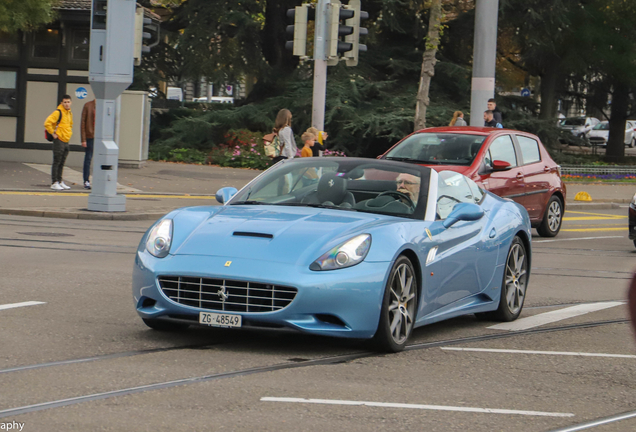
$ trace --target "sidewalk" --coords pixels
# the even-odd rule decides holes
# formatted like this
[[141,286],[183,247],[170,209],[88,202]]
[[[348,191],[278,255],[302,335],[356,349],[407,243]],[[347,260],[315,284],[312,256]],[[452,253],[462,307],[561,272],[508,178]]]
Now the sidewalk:
[[126,212],[93,212],[86,209],[90,191],[84,189],[82,183],[81,167],[70,166],[64,168],[64,179],[70,190],[57,192],[50,189],[50,166],[9,162],[0,162],[0,214],[70,218],[75,219],[136,220],[154,220],[177,208],[189,206],[208,205],[219,205],[214,197],[217,190],[223,187],[232,186],[239,189],[261,172],[253,170],[224,168],[214,166],[194,165],[149,161],[146,166],[138,169],[132,168],[118,168],[118,192],[126,195]]
[[[118,192],[126,195],[126,212],[95,212],[86,210],[89,192],[82,187],[81,167],[70,166],[64,168],[64,177],[71,190],[57,192],[50,189],[50,166],[0,161],[0,214],[87,219],[124,220],[154,220],[177,208],[202,205],[218,205],[214,197],[218,189],[229,186],[239,189],[258,175],[261,171],[150,161],[142,169],[118,168]],[[596,183],[592,184],[568,183],[566,208],[570,210],[588,210],[614,208],[630,202],[636,190],[636,185],[617,183]],[[580,190],[589,193],[593,199],[592,203],[575,202],[574,197]]]

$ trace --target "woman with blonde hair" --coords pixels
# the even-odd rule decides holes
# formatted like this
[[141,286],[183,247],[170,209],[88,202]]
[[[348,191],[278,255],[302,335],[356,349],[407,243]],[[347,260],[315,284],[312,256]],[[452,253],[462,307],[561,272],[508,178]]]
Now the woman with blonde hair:
[[453,117],[449,125],[450,126],[467,126],[466,122],[463,118],[464,114],[460,111],[455,111],[453,115]]
[[297,147],[292,129],[291,130],[292,113],[287,109],[281,109],[277,115],[273,132],[278,136],[281,145],[280,152],[280,157],[283,158],[291,159],[295,157],[297,152]]

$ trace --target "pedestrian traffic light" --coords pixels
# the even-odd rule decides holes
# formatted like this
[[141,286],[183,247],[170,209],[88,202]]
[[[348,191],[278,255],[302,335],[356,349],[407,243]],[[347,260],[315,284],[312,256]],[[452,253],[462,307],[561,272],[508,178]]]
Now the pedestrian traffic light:
[[315,9],[310,7],[310,4],[303,4],[292,9],[287,10],[287,17],[294,20],[294,25],[288,25],[286,29],[287,33],[294,38],[292,41],[287,41],[285,45],[286,49],[292,50],[293,55],[302,57],[306,56],[307,32],[307,26],[308,20],[315,20]]
[[369,18],[369,14],[365,11],[361,11],[361,4],[360,0],[349,0],[348,8],[353,11],[353,16],[346,20],[346,25],[354,29],[351,33],[345,36],[345,42],[351,44],[351,49],[344,54],[347,66],[357,66],[358,62],[358,55],[360,51],[367,51],[367,46],[359,43],[359,37],[368,35],[368,29],[360,26],[360,21]]
[[340,20],[351,19],[354,15],[354,11],[347,6],[342,6],[339,0],[332,0],[330,4],[330,8],[327,13],[327,26],[325,52],[326,59],[336,61],[329,64],[333,64],[337,63],[338,54],[346,52],[352,49],[352,44],[348,42],[344,42],[340,40],[340,36],[346,36],[352,34],[354,30],[350,25],[340,25]]
[[[154,23],[151,19],[144,16],[144,7],[137,7],[135,14],[135,33],[134,56],[134,66],[140,66],[142,54],[149,53],[152,47],[158,45],[160,36],[160,27],[158,23]],[[144,42],[152,40],[152,42]]]

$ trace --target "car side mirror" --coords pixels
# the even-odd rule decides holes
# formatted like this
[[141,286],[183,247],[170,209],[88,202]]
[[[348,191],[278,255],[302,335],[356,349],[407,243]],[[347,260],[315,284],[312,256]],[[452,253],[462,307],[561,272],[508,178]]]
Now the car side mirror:
[[511,169],[511,164],[505,161],[499,160],[494,160],[492,163],[493,170],[496,171],[505,171]]
[[468,203],[457,203],[451,212],[445,220],[444,219],[443,225],[445,228],[449,228],[456,223],[460,221],[473,221],[481,219],[484,215],[484,212],[482,208],[476,204]]
[[238,191],[236,188],[232,187],[226,187],[219,189],[216,193],[215,197],[218,202],[222,204],[227,203]]

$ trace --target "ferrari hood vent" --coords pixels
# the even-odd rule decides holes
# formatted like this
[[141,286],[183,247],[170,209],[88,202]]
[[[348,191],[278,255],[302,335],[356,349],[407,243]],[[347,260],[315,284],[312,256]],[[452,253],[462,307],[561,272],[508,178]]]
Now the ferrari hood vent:
[[250,232],[236,231],[232,234],[235,236],[253,237],[262,238],[273,239],[274,236],[272,234],[266,233]]

